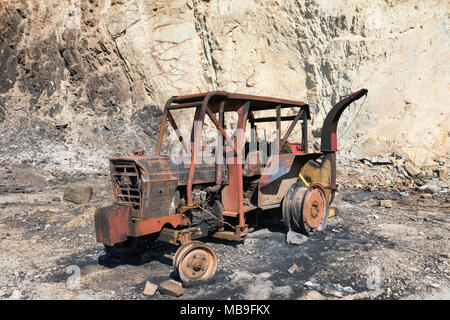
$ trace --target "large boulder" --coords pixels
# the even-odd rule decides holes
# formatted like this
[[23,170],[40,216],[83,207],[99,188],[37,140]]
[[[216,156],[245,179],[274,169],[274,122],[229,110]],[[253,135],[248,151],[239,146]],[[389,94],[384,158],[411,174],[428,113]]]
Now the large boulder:
[[91,199],[92,193],[92,187],[85,185],[78,184],[74,184],[69,186],[65,188],[63,198],[64,200],[72,202],[76,204],[82,204],[87,203]]
[[440,163],[434,159],[439,158],[437,154],[428,148],[420,146],[414,147],[402,147],[400,151],[403,155],[415,165],[419,167],[437,167]]

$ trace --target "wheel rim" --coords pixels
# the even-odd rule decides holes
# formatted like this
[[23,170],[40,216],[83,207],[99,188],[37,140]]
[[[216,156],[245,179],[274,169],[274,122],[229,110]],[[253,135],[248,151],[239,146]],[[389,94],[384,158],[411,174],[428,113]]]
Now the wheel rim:
[[175,270],[175,272],[178,272],[179,258],[183,256],[185,252],[187,252],[191,246],[195,244],[202,245],[203,245],[203,243],[199,241],[191,241],[181,245],[176,252],[173,261],[173,266]]
[[323,230],[327,222],[328,214],[328,200],[325,192],[321,186],[317,184],[307,187],[301,184],[295,183],[288,191],[284,200],[283,207],[283,217],[288,228],[290,230],[308,235],[312,232],[319,230]]
[[202,280],[207,280],[213,277],[217,268],[217,257],[214,251],[209,247],[203,244],[191,243],[182,249],[181,254],[176,261],[178,274],[183,282],[190,282]]
[[323,194],[319,188],[312,188],[306,193],[304,201],[302,210],[303,214],[303,220],[306,226],[312,229],[316,229],[321,223],[325,214],[326,198],[323,198]]
[[328,198],[325,191],[322,186],[318,184],[313,184],[309,189],[307,193],[304,198],[302,212],[303,223],[304,227],[307,232],[321,231],[325,228],[327,223],[329,211],[329,207]]

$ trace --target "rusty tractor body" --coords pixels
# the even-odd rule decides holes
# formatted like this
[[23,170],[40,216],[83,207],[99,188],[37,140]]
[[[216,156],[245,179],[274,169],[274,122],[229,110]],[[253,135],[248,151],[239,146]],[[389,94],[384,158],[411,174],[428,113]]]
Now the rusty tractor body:
[[[213,92],[173,97],[167,101],[162,116],[155,154],[146,156],[143,150],[135,150],[133,156],[109,159],[115,202],[112,206],[96,209],[95,220],[97,241],[104,243],[107,251],[112,254],[128,253],[135,248],[139,239],[159,240],[180,246],[175,255],[174,262],[175,270],[184,282],[209,279],[213,276],[217,266],[217,257],[211,248],[196,240],[206,236],[236,241],[241,241],[248,235],[249,229],[246,219],[248,214],[263,215],[267,212],[278,211],[287,229],[307,235],[325,227],[334,195],[337,189],[336,178],[337,125],[342,112],[353,102],[367,94],[367,89],[361,89],[338,102],[327,115],[322,128],[320,152],[309,152],[307,132],[308,121],[310,117],[309,105],[303,102],[225,92]],[[160,155],[168,122],[181,142],[183,156],[178,158],[184,161],[175,161],[173,155]],[[191,110],[195,115],[189,141],[183,137],[172,114],[174,110]],[[216,144],[209,149],[201,144],[207,116],[217,130]],[[272,124],[277,134],[271,142],[257,136],[257,126],[261,123]],[[288,139],[294,131],[301,134],[301,141],[291,143]],[[271,110],[275,113],[272,117],[257,117],[256,113]],[[284,108],[296,109],[296,115],[281,116]],[[235,123],[225,123],[226,113],[234,114]],[[281,135],[282,124],[287,120],[289,125],[287,130]],[[246,130],[251,132],[249,142],[245,136]],[[235,133],[229,135],[226,130],[233,128]]]

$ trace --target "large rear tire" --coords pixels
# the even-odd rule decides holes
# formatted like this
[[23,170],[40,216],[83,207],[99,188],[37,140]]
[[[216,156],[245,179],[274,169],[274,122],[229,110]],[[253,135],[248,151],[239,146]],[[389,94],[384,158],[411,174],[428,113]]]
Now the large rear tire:
[[324,190],[320,185],[314,184],[309,187],[307,187],[300,183],[294,183],[286,194],[282,207],[284,223],[288,230],[300,233],[309,236],[312,232],[324,230],[327,224],[329,211],[328,199]]

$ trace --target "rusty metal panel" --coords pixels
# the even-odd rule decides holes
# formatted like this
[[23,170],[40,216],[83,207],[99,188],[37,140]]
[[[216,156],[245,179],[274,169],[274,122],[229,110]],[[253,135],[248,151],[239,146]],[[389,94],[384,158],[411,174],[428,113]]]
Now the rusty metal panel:
[[160,157],[149,159],[141,159],[137,163],[141,169],[142,181],[141,187],[143,196],[142,201],[142,219],[147,219],[161,217],[168,215],[171,202],[178,184],[178,171],[176,166],[169,157],[163,156],[158,156]]
[[160,232],[163,227],[168,224],[173,228],[180,226],[184,226],[189,223],[189,219],[184,217],[180,214],[176,214],[157,218],[153,218],[141,221],[131,221],[129,224],[129,235],[134,237],[138,237],[144,235]]
[[105,207],[98,208],[95,213],[95,223],[96,237],[97,241],[106,244],[111,245],[122,242],[127,240],[128,230],[128,221],[130,217],[131,213],[131,208],[128,206],[113,205]]
[[298,180],[298,175],[304,163],[315,155],[280,154],[278,160],[278,165],[272,160],[264,170],[258,184],[258,207],[262,207],[275,204],[280,204],[290,186]]
[[238,179],[242,179],[242,177],[238,177],[238,170],[237,166],[241,166],[243,165],[228,164],[229,180],[229,184],[222,189],[222,203],[224,211],[237,212],[239,211],[239,197],[238,188],[237,183],[238,185]]
[[320,163],[312,160],[308,161],[302,168],[300,172],[305,180],[309,183],[316,183],[321,185],[325,190],[327,196],[331,204],[333,190],[332,181],[332,164],[333,166],[332,160],[326,157],[323,157]]
[[[216,171],[215,164],[200,164],[196,166],[196,171],[194,177],[193,184],[214,183],[216,176]],[[189,164],[181,164],[178,166],[179,170],[179,185],[186,185],[187,183],[189,172]],[[228,178],[228,172],[227,167],[223,166],[222,177],[223,177],[223,181],[226,185]]]
[[136,162],[140,168],[142,176],[148,177],[148,181],[163,181],[176,180],[178,179],[177,166],[172,161],[170,157],[164,156],[160,156],[156,157],[140,157]]
[[176,190],[176,188],[178,185],[177,181],[162,181],[160,182],[153,182],[145,184],[145,194],[143,206],[144,208],[142,219],[146,219],[167,216],[169,213],[171,202]]

